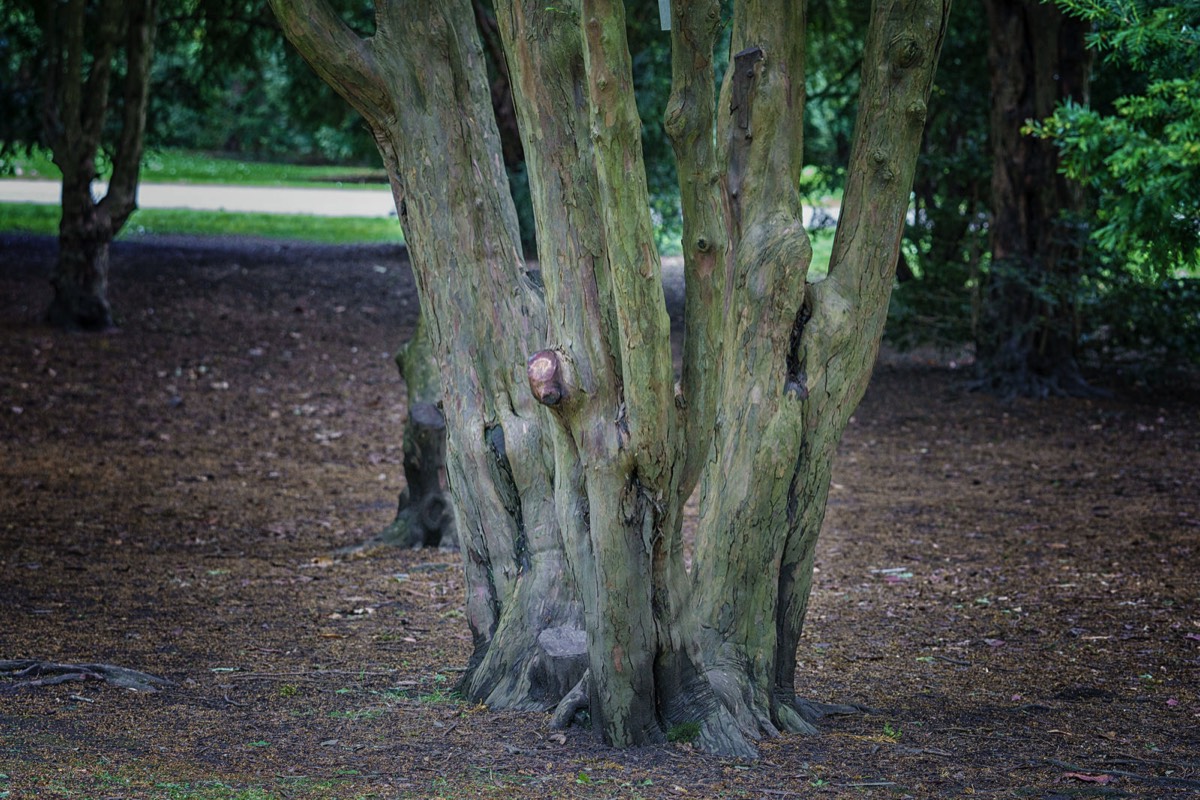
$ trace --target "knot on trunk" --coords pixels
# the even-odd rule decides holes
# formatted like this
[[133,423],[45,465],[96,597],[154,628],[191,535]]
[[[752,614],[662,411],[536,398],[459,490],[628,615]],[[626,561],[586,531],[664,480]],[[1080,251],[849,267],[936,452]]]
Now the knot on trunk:
[[539,403],[551,407],[559,406],[570,398],[569,381],[567,360],[556,350],[548,349],[535,352],[527,361],[527,374],[531,391],[534,397]]

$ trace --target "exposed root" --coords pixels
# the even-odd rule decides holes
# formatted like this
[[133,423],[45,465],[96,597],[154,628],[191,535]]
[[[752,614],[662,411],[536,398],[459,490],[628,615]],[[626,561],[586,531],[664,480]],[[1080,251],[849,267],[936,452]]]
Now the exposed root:
[[63,664],[29,659],[21,660],[0,660],[0,676],[15,681],[0,683],[0,693],[10,693],[22,689],[58,684],[73,680],[100,680],[115,686],[136,691],[155,692],[161,687],[174,685],[171,681],[152,675],[123,667],[105,664]]
[[812,724],[828,716],[865,714],[872,715],[880,713],[878,710],[861,704],[832,704],[797,698],[793,698],[791,705],[807,723]]
[[575,686],[562,699],[557,705],[551,721],[551,728],[556,729],[564,729],[570,726],[574,720],[577,713],[587,708],[589,704],[590,686],[590,668]]
[[746,735],[730,713],[723,705],[718,705],[715,711],[701,722],[699,733],[694,743],[696,747],[702,751],[722,756],[747,760],[757,760],[759,756],[757,749],[752,743],[751,738]]
[[790,732],[806,735],[816,735],[819,731],[815,724],[823,718],[836,715],[875,714],[880,713],[872,708],[859,704],[831,704],[799,698],[789,693],[778,691],[774,697],[772,712],[773,716],[780,727]]
[[774,709],[779,725],[789,732],[813,737],[819,733],[818,729],[809,720],[805,719],[803,714],[791,704],[779,703]]

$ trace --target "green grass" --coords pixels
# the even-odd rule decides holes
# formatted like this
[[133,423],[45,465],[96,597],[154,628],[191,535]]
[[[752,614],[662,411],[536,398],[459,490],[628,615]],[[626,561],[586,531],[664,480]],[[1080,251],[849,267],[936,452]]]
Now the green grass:
[[[404,240],[397,220],[390,218],[330,218],[296,215],[199,211],[174,209],[142,209],[135,212],[118,237],[121,241],[135,239],[140,236],[169,234],[259,237],[305,241],[330,244],[400,243]],[[16,203],[0,203],[0,231],[53,235],[57,233],[60,213],[59,206]]]
[[[368,167],[329,165],[320,166],[272,163],[242,159],[229,154],[196,152],[174,149],[148,150],[143,158],[140,180],[146,182],[192,183],[281,186],[361,186],[374,189],[388,181],[382,167]],[[28,178],[61,179],[61,172],[51,161],[48,151],[37,149],[0,161],[0,175]],[[107,177],[109,165],[100,162],[99,167],[102,178]]]
[[823,277],[827,274],[832,251],[834,236],[833,229],[810,232],[810,240],[813,250],[813,255],[808,279],[812,280]]

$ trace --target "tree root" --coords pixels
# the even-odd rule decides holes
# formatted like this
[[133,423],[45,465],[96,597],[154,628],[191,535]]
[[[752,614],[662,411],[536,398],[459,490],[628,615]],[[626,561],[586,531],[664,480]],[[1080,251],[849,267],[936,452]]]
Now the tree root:
[[[799,698],[789,693],[777,692],[771,700],[770,715],[764,706],[748,701],[744,686],[726,671],[711,669],[705,674],[711,693],[711,702],[700,701],[698,706],[688,706],[688,711],[680,711],[685,719],[695,719],[697,727],[692,742],[700,750],[729,757],[752,760],[758,758],[755,740],[778,736],[783,731],[806,735],[815,735],[820,733],[815,723],[828,716],[881,713],[875,709],[858,703],[827,703]],[[553,729],[568,728],[589,705],[590,669],[558,704],[550,721]],[[696,695],[685,695],[695,701]]]
[[815,724],[826,717],[838,715],[879,714],[877,710],[861,704],[832,704],[799,698],[789,694],[777,693],[774,702],[773,713],[782,727],[791,732],[807,735],[816,735],[819,731]]
[[590,668],[584,674],[577,684],[564,696],[555,709],[551,722],[551,729],[565,729],[571,725],[577,713],[587,708],[589,704],[590,684]]
[[876,715],[880,713],[878,710],[861,704],[832,704],[798,698],[794,698],[791,704],[804,720],[812,724],[828,716],[851,715],[863,714],[868,715]]
[[29,659],[19,660],[0,660],[0,677],[15,681],[0,683],[0,693],[10,693],[23,689],[52,685],[74,680],[100,680],[115,686],[136,691],[155,692],[161,687],[174,685],[171,681],[152,675],[123,667],[105,664],[65,664]]

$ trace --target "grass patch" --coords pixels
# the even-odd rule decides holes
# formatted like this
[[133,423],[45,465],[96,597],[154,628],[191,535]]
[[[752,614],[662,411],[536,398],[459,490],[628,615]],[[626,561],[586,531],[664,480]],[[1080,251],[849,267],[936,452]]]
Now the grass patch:
[[834,238],[834,229],[830,228],[810,232],[810,242],[813,249],[813,254],[809,274],[809,280],[825,277],[828,272],[829,263],[831,258]]
[[[387,184],[386,172],[380,167],[282,164],[247,160],[230,154],[197,152],[177,149],[156,149],[146,151],[142,161],[141,180],[148,182],[191,183],[208,183],[277,186],[361,186],[373,188]],[[52,163],[48,150],[35,149],[0,161],[0,176],[46,179],[61,179],[61,171]],[[101,180],[107,179],[111,166],[101,158],[97,165]]]
[[386,709],[378,708],[366,708],[343,711],[330,711],[328,715],[331,719],[338,719],[354,721],[378,719],[384,715]]
[[[118,240],[130,240],[145,235],[175,234],[209,236],[260,237],[334,244],[403,243],[403,237],[397,220],[390,218],[332,218],[308,216],[173,209],[141,209],[135,212],[118,236]],[[60,212],[59,206],[18,203],[0,203],[0,231],[57,235]]]
[[701,729],[699,722],[692,721],[678,724],[670,728],[667,733],[667,741],[674,743],[690,743],[695,741],[699,736]]

